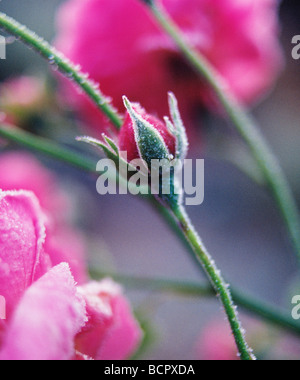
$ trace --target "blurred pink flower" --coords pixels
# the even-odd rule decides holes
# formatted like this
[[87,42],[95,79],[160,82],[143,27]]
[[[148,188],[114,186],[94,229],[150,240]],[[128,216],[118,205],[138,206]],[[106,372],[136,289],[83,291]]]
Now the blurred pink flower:
[[[246,318],[246,330],[247,340],[250,346],[261,360],[292,360],[299,358],[300,350],[299,340],[292,336],[281,332],[269,325],[266,325],[260,321],[250,318]],[[196,358],[201,360],[222,361],[229,361],[238,360],[237,348],[234,339],[226,322],[221,320],[215,320],[206,325],[196,344],[195,350]]]
[[25,118],[33,113],[39,113],[46,100],[46,90],[44,81],[37,77],[33,76],[18,76],[20,77],[13,78],[6,81],[0,85],[0,109],[7,114],[12,124],[18,124]]
[[0,188],[3,190],[18,190],[22,189],[32,191],[38,199],[46,215],[49,222],[58,223],[64,218],[70,207],[70,204],[67,196],[58,185],[58,182],[54,175],[40,164],[31,154],[23,152],[11,152],[7,153],[2,153],[0,157]]
[[9,115],[7,115],[4,111],[3,113],[1,109],[0,114],[0,123],[2,123],[8,125],[14,126],[14,122],[13,118]]
[[238,360],[237,351],[234,339],[230,332],[228,325],[224,322],[217,321],[213,321],[206,326],[197,344],[196,349],[196,354],[197,358],[202,360],[217,361],[231,361]]
[[54,265],[65,261],[69,263],[73,274],[77,282],[82,283],[86,282],[87,276],[85,269],[86,251],[84,240],[78,230],[69,223],[69,215],[71,211],[71,204],[67,195],[60,187],[57,180],[53,174],[44,167],[31,155],[27,153],[11,152],[1,154],[0,159],[0,189],[5,190],[23,190],[32,191],[37,198],[46,216],[47,235],[46,246],[46,251],[50,256]]
[[131,310],[129,304],[122,294],[122,288],[107,278],[101,282],[92,282],[79,288],[79,292],[83,295],[87,305],[88,321],[81,333],[77,336],[76,343],[77,350],[87,356],[100,360],[121,360],[130,356],[136,349],[141,337],[141,332],[132,316]]
[[280,360],[299,360],[300,354],[300,348],[299,337],[288,334],[290,335],[280,336],[280,337],[277,342],[270,347],[270,355],[273,359]]
[[[112,97],[116,106],[123,109],[121,96],[125,94],[133,101],[141,102],[149,112],[156,113],[161,117],[167,114],[166,92],[173,91],[178,99],[185,120],[192,120],[203,102],[207,103],[210,96],[203,83],[184,61],[174,44],[159,28],[146,7],[140,0],[68,0],[61,8],[58,15],[56,46],[77,64],[81,65],[83,71],[89,73],[92,79],[99,83],[104,93]],[[241,102],[248,104],[257,100],[270,89],[282,66],[282,56],[278,41],[277,0],[188,0],[156,0],[162,4],[181,29],[188,41],[207,58],[223,79],[224,85]],[[103,128],[103,118],[89,100],[65,84],[64,88],[73,105],[91,125],[98,129]]]
[[128,304],[118,286],[107,280],[99,283],[91,283],[78,289],[67,263],[62,263],[52,268],[49,257],[44,251],[45,235],[44,218],[37,200],[32,193],[23,191],[16,192],[0,192],[0,294],[5,297],[7,305],[7,320],[0,322],[0,360],[67,360],[87,358],[86,352],[76,351],[76,341],[82,341],[82,333],[86,336],[79,348],[86,350],[92,359],[115,358],[125,359],[136,349],[141,337],[141,332]]

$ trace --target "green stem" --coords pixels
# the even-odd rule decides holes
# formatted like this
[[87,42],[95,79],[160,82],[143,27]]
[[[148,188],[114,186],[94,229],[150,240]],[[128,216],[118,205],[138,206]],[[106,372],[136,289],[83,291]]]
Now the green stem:
[[142,0],[148,4],[154,16],[160,25],[173,40],[185,58],[202,78],[204,78],[213,90],[227,113],[228,117],[246,143],[260,168],[276,202],[290,234],[300,262],[300,219],[296,203],[287,180],[275,156],[255,122],[238,103],[230,93],[225,90],[219,75],[202,54],[193,48],[182,35],[180,30],[171,19],[164,9],[153,0],[148,1]]
[[[111,277],[129,288],[143,289],[158,292],[164,292],[186,297],[211,297],[215,296],[215,292],[211,286],[194,282],[154,278],[148,278],[100,271],[94,268],[90,268],[90,276],[96,280],[107,277]],[[290,315],[282,311],[278,311],[274,307],[253,299],[251,297],[247,297],[232,289],[231,291],[234,302],[246,311],[257,317],[258,316],[267,322],[272,324],[289,332],[294,333],[300,337],[300,324],[292,319]]]
[[292,333],[296,333],[300,338],[300,323],[292,319],[290,313],[283,312],[278,310],[274,307],[258,301],[250,297],[246,297],[236,290],[232,290],[232,295],[235,302],[239,305],[245,310],[247,310],[253,314],[260,317],[269,322]]
[[32,31],[12,18],[1,12],[0,13],[0,28],[17,38],[36,51],[54,67],[58,69],[61,73],[80,87],[117,128],[120,128],[122,124],[122,118],[110,103],[110,99],[104,96],[99,89],[97,84],[88,78],[88,75],[81,72],[79,65],[75,65],[60,52],[59,52],[47,42]]
[[91,277],[95,279],[107,277],[112,277],[117,281],[123,283],[125,286],[135,288],[169,293],[173,293],[177,295],[200,297],[198,296],[208,297],[215,296],[215,293],[213,289],[210,285],[205,285],[195,284],[190,282],[178,281],[162,279],[154,278],[156,279],[151,278],[123,275],[112,273],[103,272],[91,267],[89,271]]
[[199,236],[196,232],[190,220],[182,206],[179,206],[173,210],[174,216],[178,222],[186,238],[194,252],[197,258],[203,267],[217,295],[222,303],[232,330],[238,350],[242,360],[254,360],[256,359],[246,342],[242,327],[238,317],[237,309],[234,304],[228,284],[224,280],[219,270],[216,266],[214,261],[204,246]]
[[[15,127],[13,128],[8,125],[0,125],[0,137],[1,137],[20,146],[24,147],[34,152],[41,153],[46,156],[56,160],[67,164],[91,174],[96,175],[100,174],[96,170],[96,165],[95,161],[60,145],[48,139],[40,137]],[[127,180],[118,175],[116,177],[112,175],[111,178],[121,185],[126,187],[128,185]]]
[[76,168],[80,169],[89,173],[95,173],[95,162],[82,156],[78,153],[76,153],[64,147],[60,146],[56,143],[44,138],[36,136],[28,132],[26,132],[18,128],[12,127],[8,125],[0,125],[0,137],[26,148],[32,151],[40,153],[54,159],[68,164]]

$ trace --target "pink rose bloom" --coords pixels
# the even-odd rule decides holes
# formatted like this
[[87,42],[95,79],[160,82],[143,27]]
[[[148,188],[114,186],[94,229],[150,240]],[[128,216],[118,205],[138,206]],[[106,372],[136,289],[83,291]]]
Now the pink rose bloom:
[[45,89],[44,84],[39,78],[31,76],[21,76],[8,80],[2,84],[1,83],[0,102],[1,106],[6,108],[13,109],[22,107],[23,108],[29,108],[34,107],[36,108],[40,105],[43,98],[41,95],[43,95]]
[[78,288],[67,263],[63,263],[51,268],[50,260],[44,249],[45,235],[44,217],[37,200],[32,193],[21,191],[16,192],[0,192],[0,294],[6,299],[7,319],[0,321],[0,360],[57,360],[117,358],[125,359],[136,349],[141,337],[140,329],[132,314],[131,310],[119,287],[108,280],[98,283],[91,283]]
[[60,188],[54,175],[40,164],[31,154],[15,152],[1,154],[0,159],[0,189],[5,190],[23,190],[32,191],[38,199],[46,218],[47,233],[46,250],[51,257],[53,264],[57,264],[63,261],[69,262],[72,272],[77,282],[82,283],[86,282],[87,277],[85,269],[86,250],[84,241],[79,231],[69,224],[68,217],[71,211],[71,205],[67,196],[64,191]]
[[45,103],[47,97],[45,85],[44,81],[37,77],[31,76],[18,76],[20,77],[13,78],[6,81],[0,85],[0,109],[7,114],[12,124],[18,124],[21,122],[33,113],[39,112]]
[[1,123],[12,126],[12,127],[14,126],[14,122],[13,118],[9,115],[7,115],[4,111],[3,113],[1,109],[0,114],[0,123]]
[[[300,349],[298,340],[291,336],[280,334],[277,329],[272,329],[272,327],[264,324],[261,321],[250,318],[246,318],[247,334],[247,340],[250,346],[258,356],[260,358],[266,360],[272,360],[293,359],[299,356]],[[238,360],[237,350],[235,342],[227,323],[221,320],[215,320],[206,325],[197,342],[195,351],[197,359],[216,361],[229,361]]]
[[[157,113],[160,118],[167,113],[166,92],[173,91],[178,99],[184,119],[189,121],[195,118],[201,106],[210,96],[202,81],[188,66],[169,37],[160,30],[146,6],[139,0],[68,0],[61,8],[58,14],[56,45],[74,62],[81,65],[83,71],[89,73],[91,78],[100,84],[102,91],[113,98],[114,103],[119,109],[123,109],[122,95],[126,94],[132,101],[140,102],[150,113]],[[248,104],[257,100],[270,89],[282,66],[282,56],[278,41],[277,0],[156,0],[162,4],[179,27],[188,41],[207,58],[223,79],[224,85],[241,103]],[[65,96],[90,124],[99,130],[99,125],[103,127],[103,118],[89,100],[65,84]]]
[[22,189],[31,191],[36,195],[43,210],[46,215],[49,222],[58,223],[65,218],[66,212],[69,214],[70,204],[67,196],[58,185],[57,180],[53,174],[42,166],[38,160],[31,154],[23,152],[10,152],[8,153],[1,153],[0,160],[0,188],[3,190],[20,190]]
[[[11,128],[15,128],[15,120],[9,115],[4,112],[0,109],[0,124],[2,124],[10,127]],[[0,148],[3,147],[5,147],[7,145],[7,141],[1,138],[0,139]]]
[[231,361],[238,360],[237,350],[233,336],[231,334],[229,326],[224,322],[217,321],[213,321],[206,326],[197,344],[196,349],[196,354],[197,358],[202,360],[217,361]]
[[270,347],[271,355],[269,355],[272,359],[281,360],[299,360],[300,354],[300,349],[299,338],[296,336],[289,335],[285,335],[280,337],[276,344],[273,344],[271,348]]
[[77,350],[88,357],[94,358],[97,360],[121,360],[129,357],[137,349],[137,345],[141,338],[141,332],[136,321],[133,317],[129,304],[122,294],[122,288],[109,279],[99,282],[91,282],[79,288],[79,292],[83,295],[86,302],[88,321],[76,339],[76,344]]

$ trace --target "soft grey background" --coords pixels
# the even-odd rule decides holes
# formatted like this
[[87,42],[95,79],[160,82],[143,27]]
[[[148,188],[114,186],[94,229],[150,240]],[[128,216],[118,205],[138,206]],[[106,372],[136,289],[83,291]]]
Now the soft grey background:
[[[288,290],[295,276],[296,263],[288,237],[273,202],[268,194],[232,165],[218,159],[212,148],[206,150],[206,197],[204,205],[188,210],[209,249],[230,282],[248,294],[271,303],[289,308]],[[63,185],[78,197],[78,220],[89,238],[91,254],[101,267],[139,275],[196,280],[203,277],[194,266],[181,245],[155,213],[138,199],[128,196],[114,196],[100,197],[96,195],[94,181],[58,164],[53,168],[64,175]],[[299,201],[300,199],[300,180],[299,171],[300,149],[299,107],[300,89],[300,62],[291,60],[291,36],[300,34],[299,9],[295,1],[284,2],[282,17],[283,24],[282,39],[286,53],[287,67],[270,98],[254,110],[265,134],[281,161]],[[193,349],[197,336],[205,322],[215,318],[224,318],[216,301],[199,300],[155,295],[148,297],[146,293],[128,291],[135,307],[146,307],[157,330],[157,339],[152,351],[146,355],[146,359],[187,359],[193,357]],[[53,38],[55,10],[61,0],[1,0],[0,9],[21,21],[49,40]],[[24,72],[44,72],[49,69],[40,58],[19,43],[13,43],[7,50],[7,61],[0,61],[0,79]]]

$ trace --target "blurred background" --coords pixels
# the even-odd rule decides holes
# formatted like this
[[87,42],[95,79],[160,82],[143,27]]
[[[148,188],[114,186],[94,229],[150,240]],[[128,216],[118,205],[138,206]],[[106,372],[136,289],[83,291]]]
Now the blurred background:
[[[233,131],[218,121],[209,118],[202,135],[205,142],[203,150],[191,153],[196,158],[206,158],[205,203],[198,207],[190,207],[188,211],[209,250],[230,283],[245,293],[273,305],[290,310],[291,294],[297,294],[296,274],[297,265],[288,235],[270,195],[232,162],[247,163],[246,151]],[[133,196],[99,196],[96,192],[94,179],[64,165],[39,157],[43,164],[55,172],[74,203],[74,220],[83,232],[88,245],[90,261],[103,272],[115,271],[123,274],[184,280],[205,281],[203,274],[196,268],[181,244],[161,219],[147,204]],[[290,181],[297,199],[300,203],[299,147],[300,141],[300,62],[291,59],[292,36],[300,34],[300,1],[287,0],[282,2],[280,14],[282,25],[281,39],[286,58],[286,67],[270,96],[256,107],[253,111],[263,129],[264,134],[274,149]],[[222,322],[224,318],[219,305],[215,300],[173,296],[130,289],[126,292],[136,309],[148,318],[153,332],[153,343],[144,354],[143,359],[190,359],[196,357],[196,339],[208,322],[214,319]],[[54,20],[56,9],[62,1],[56,0],[1,0],[0,9],[36,31],[40,35],[51,41],[54,36]],[[7,48],[7,60],[0,60],[0,81],[23,74],[33,74],[45,77],[50,71],[46,63],[38,56],[18,42],[13,42]],[[70,144],[70,128],[65,132],[60,125],[47,134],[58,136],[61,142]],[[247,330],[248,318],[243,312],[243,319]],[[37,120],[32,129],[37,131],[39,124]],[[248,165],[242,169],[252,170]]]

